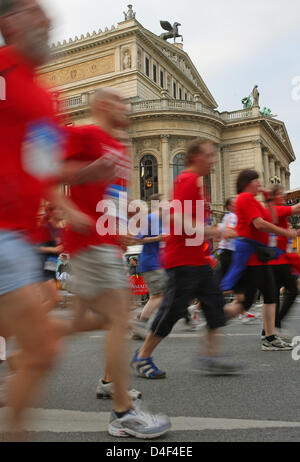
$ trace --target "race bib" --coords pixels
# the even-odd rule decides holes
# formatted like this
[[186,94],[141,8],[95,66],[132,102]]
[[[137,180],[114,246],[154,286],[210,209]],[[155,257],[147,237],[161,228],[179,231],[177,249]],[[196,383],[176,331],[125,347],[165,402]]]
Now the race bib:
[[40,179],[44,179],[48,177],[55,176],[60,172],[60,162],[62,158],[63,150],[63,137],[60,129],[50,122],[46,121],[36,121],[30,124],[29,124],[26,132],[22,150],[22,162],[24,170],[31,175]]

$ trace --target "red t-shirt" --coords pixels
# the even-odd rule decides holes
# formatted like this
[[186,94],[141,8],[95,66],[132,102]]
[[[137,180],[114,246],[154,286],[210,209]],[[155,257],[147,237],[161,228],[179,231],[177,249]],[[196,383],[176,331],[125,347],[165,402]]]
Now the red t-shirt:
[[44,195],[46,188],[59,172],[59,162],[63,154],[63,135],[56,122],[53,101],[47,91],[36,82],[33,66],[22,58],[13,47],[1,47],[0,52],[0,71],[1,83],[5,90],[5,100],[0,99],[0,156],[1,160],[0,177],[0,230],[10,230],[21,231],[33,240],[37,215],[41,199]]
[[[184,227],[181,235],[175,235],[174,227],[171,223],[171,230],[170,235],[167,239],[166,243],[164,259],[163,260],[165,268],[173,268],[183,266],[203,266],[208,264],[205,254],[205,248],[204,241],[201,245],[195,246],[190,246],[186,245],[186,239],[195,239],[195,236],[187,236],[184,232]],[[184,214],[185,209],[184,201],[191,201],[192,209],[192,217],[196,219],[197,207],[199,211],[199,205],[196,201],[202,201],[203,199],[201,184],[202,177],[193,172],[184,172],[178,176],[175,182],[173,199],[181,202],[182,206],[182,213]],[[204,225],[205,216],[202,216],[203,224]],[[174,210],[171,210],[171,216],[174,215]],[[184,215],[182,221],[184,224]]]
[[[269,234],[257,230],[253,224],[253,220],[260,217],[266,221],[271,222],[271,219],[269,211],[263,207],[261,203],[256,200],[254,195],[250,193],[240,193],[236,201],[236,208],[235,212],[238,218],[238,222],[236,230],[239,236],[253,240],[263,244],[268,245],[269,239]],[[259,266],[267,264],[260,261],[255,253],[250,259],[247,266]]]
[[[72,229],[68,228],[65,235],[65,247],[68,252],[72,254],[76,253],[92,245],[119,245],[116,233],[118,230],[118,222],[127,220],[127,189],[131,180],[132,168],[132,164],[130,155],[125,146],[113,138],[106,132],[96,126],[91,125],[80,127],[72,127],[68,129],[69,138],[67,154],[67,159],[93,162],[100,158],[106,158],[112,161],[116,167],[116,176],[113,180],[106,182],[87,183],[80,185],[75,185],[71,186],[71,198],[80,210],[86,214],[94,221],[95,225],[87,234],[79,234]],[[99,203],[104,200],[108,200],[116,205],[115,209],[108,212],[112,218],[112,223],[117,223],[116,230],[113,226],[107,230],[108,223],[105,219],[106,211],[104,208],[100,210]],[[118,208],[121,202],[125,207]]]
[[[277,214],[278,220],[277,226],[284,229],[288,229],[289,224],[288,219],[292,214],[292,206],[276,206],[275,209]],[[271,265],[286,265],[290,263],[285,255],[288,249],[289,239],[285,237],[280,236],[276,236],[277,238],[277,247],[284,251],[284,254],[277,259],[268,263]]]

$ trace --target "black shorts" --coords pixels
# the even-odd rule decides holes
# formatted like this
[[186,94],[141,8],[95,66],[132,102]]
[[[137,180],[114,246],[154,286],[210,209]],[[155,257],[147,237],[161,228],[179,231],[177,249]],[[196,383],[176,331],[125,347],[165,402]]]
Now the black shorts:
[[167,289],[162,305],[155,318],[151,327],[151,331],[155,336],[164,338],[168,336],[176,322],[185,316],[186,311],[192,300],[197,299],[200,301],[202,310],[205,316],[209,330],[213,330],[224,326],[226,322],[225,320],[224,307],[225,301],[218,284],[217,278],[210,266],[201,266],[197,267],[183,266],[167,270],[169,278]]
[[264,302],[266,304],[276,304],[277,298],[277,288],[273,272],[271,266],[267,265],[260,266],[248,266],[242,277],[238,283],[235,288],[235,294],[244,294],[245,298],[243,303],[245,310],[250,309],[254,302],[257,291],[259,290],[263,296]]

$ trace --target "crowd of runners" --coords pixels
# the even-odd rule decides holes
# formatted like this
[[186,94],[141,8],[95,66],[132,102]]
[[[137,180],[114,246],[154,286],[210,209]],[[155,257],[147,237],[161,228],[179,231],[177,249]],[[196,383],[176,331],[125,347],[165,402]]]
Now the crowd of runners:
[[[129,365],[141,376],[149,380],[166,378],[167,374],[154,363],[153,354],[158,345],[169,335],[178,320],[201,312],[205,315],[207,335],[198,360],[198,369],[219,374],[232,374],[241,371],[242,365],[223,357],[219,333],[229,320],[239,315],[248,316],[259,291],[263,300],[263,330],[259,339],[263,351],[292,350],[291,342],[282,329],[282,324],[297,296],[298,255],[292,250],[292,243],[299,233],[289,226],[288,218],[300,213],[300,206],[286,207],[283,188],[264,189],[260,182],[258,173],[251,170],[242,171],[237,180],[237,199],[229,198],[225,206],[229,212],[219,226],[212,226],[210,200],[203,181],[215,164],[216,145],[211,140],[195,139],[186,148],[186,169],[176,179],[171,199],[181,206],[168,208],[169,230],[165,230],[160,195],[149,198],[150,208],[144,210],[145,220],[141,219],[141,207],[134,213],[127,199],[132,173],[131,154],[122,141],[130,124],[130,107],[116,90],[106,87],[95,91],[91,103],[92,126],[62,127],[55,111],[53,98],[36,82],[36,69],[49,58],[48,39],[50,21],[36,0],[0,0],[0,29],[6,43],[0,50],[0,74],[6,81],[6,100],[0,102],[1,169],[0,174],[0,336],[8,341],[13,337],[18,347],[8,358],[9,379],[4,404],[7,409],[7,438],[20,439],[24,412],[33,404],[43,379],[63,351],[64,338],[77,333],[100,329],[107,330],[105,375],[98,382],[97,398],[113,398],[113,408],[107,430],[115,437],[155,438],[170,430],[170,418],[144,411],[140,403],[141,393],[129,387]],[[123,255],[129,245],[143,244],[138,271],[142,274],[149,291],[149,299],[138,318],[130,320],[132,301]],[[71,273],[70,291],[74,294],[74,317],[70,320],[59,320],[49,314],[59,302],[55,277]],[[146,339],[130,361],[128,350],[128,328]],[[138,234],[128,231],[128,223],[136,214],[143,223]],[[219,245],[220,262],[217,268],[212,252],[215,244]],[[70,184],[70,196],[64,195],[62,187]],[[43,221],[39,218],[41,206],[46,210]],[[226,304],[225,296],[234,295],[232,302]],[[279,292],[285,288],[282,305]],[[57,255],[63,255],[58,267]],[[256,199],[261,192],[263,201]]]

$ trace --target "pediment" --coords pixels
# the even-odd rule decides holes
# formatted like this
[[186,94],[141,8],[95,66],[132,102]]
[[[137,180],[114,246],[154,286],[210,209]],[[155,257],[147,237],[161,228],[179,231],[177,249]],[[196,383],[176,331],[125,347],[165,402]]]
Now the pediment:
[[181,71],[185,78],[189,80],[195,88],[195,93],[199,92],[202,97],[204,97],[206,104],[215,109],[218,105],[192,61],[187,53],[173,44],[162,39],[145,28],[141,27],[139,31],[144,38],[150,40],[152,47],[156,48],[157,52],[161,53],[169,60],[172,65],[175,65],[178,70]]
[[285,148],[291,152],[294,157],[294,153],[292,145],[290,141],[289,136],[284,123],[281,121],[274,120],[270,121],[268,119],[267,123],[272,130],[275,134],[277,138],[285,147]]

